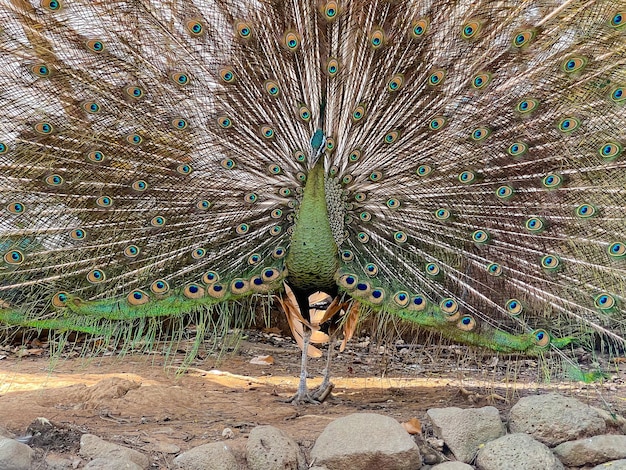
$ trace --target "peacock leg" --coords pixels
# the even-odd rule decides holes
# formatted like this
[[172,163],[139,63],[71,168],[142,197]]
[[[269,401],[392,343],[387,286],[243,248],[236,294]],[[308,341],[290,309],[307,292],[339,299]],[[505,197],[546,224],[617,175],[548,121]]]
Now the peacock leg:
[[307,365],[308,355],[307,353],[310,342],[311,334],[311,330],[307,325],[303,325],[303,343],[301,363],[301,371],[298,389],[296,394],[287,401],[288,402],[298,405],[306,403],[313,404],[320,404],[320,402],[311,396],[308,390],[306,379],[307,379]]
[[331,364],[332,356],[334,352],[334,335],[332,335],[328,344],[327,361],[326,366],[323,372],[323,380],[321,384],[317,387],[311,391],[310,395],[316,400],[321,403],[325,401],[332,391],[334,387],[334,384],[330,382],[330,368]]

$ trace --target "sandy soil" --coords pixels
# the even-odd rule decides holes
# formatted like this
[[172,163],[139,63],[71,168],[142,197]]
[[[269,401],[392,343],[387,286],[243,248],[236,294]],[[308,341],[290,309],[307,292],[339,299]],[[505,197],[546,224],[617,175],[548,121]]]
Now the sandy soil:
[[[364,339],[356,340],[335,360],[333,368],[334,395],[321,405],[294,406],[283,401],[295,392],[299,370],[299,350],[291,339],[275,332],[248,331],[234,354],[219,355],[202,352],[182,373],[178,368],[186,354],[179,352],[168,365],[161,354],[127,354],[119,358],[115,352],[94,358],[75,357],[76,353],[64,354],[51,371],[46,344],[34,343],[26,349],[9,345],[0,348],[0,427],[19,435],[27,435],[29,426],[40,416],[52,422],[30,443],[37,452],[36,469],[47,469],[45,459],[70,458],[79,468],[85,463],[77,458],[80,435],[87,432],[151,455],[153,468],[168,469],[177,453],[199,445],[229,438],[235,451],[242,455],[247,434],[256,425],[273,425],[286,431],[308,452],[319,434],[331,420],[355,412],[366,411],[384,414],[403,422],[413,418],[423,419],[427,408],[451,406],[468,407],[492,404],[504,412],[522,396],[542,390],[557,390],[626,416],[626,363],[616,364],[614,377],[600,384],[537,383],[540,372],[532,359],[511,362],[493,355],[476,356],[456,347],[408,347],[404,345],[378,346]],[[320,382],[325,359],[310,360],[311,386]],[[274,364],[260,365],[251,363],[251,358],[270,355]]]

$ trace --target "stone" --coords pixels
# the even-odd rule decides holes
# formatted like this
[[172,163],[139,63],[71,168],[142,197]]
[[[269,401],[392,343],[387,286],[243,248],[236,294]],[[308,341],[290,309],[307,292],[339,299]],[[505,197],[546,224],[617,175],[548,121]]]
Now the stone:
[[73,462],[69,459],[61,455],[55,454],[47,454],[45,457],[45,462],[47,466],[46,468],[50,470],[68,470],[73,469]]
[[619,459],[621,460],[616,460],[608,462],[605,463],[592,468],[591,470],[626,470],[626,459]]
[[443,440],[458,461],[468,463],[473,461],[481,445],[505,435],[506,429],[500,418],[499,411],[494,407],[488,406],[483,408],[473,409],[462,409],[454,407],[429,409],[426,414],[431,420],[435,435]]
[[238,470],[239,468],[235,457],[228,446],[222,442],[216,442],[195,447],[181,454],[173,459],[174,468],[185,470]]
[[548,446],[553,447],[564,442],[598,434],[604,434],[606,427],[605,422],[593,408],[576,399],[555,393],[525,397],[521,399],[511,408],[509,420],[509,428],[512,433],[527,433]]
[[623,433],[626,434],[626,418],[620,415],[615,413],[611,413],[604,409],[595,407],[591,407],[604,419],[607,426],[618,429]]
[[177,454],[182,450],[178,446],[172,443],[162,442],[157,442],[152,444],[151,449],[150,449],[152,453],[159,452],[157,453],[173,454]]
[[562,443],[552,450],[565,466],[583,466],[589,464],[598,464],[613,460],[626,459],[626,435],[612,435],[600,435]]
[[150,463],[148,457],[141,453],[135,450],[119,445],[105,441],[94,435],[88,434],[81,435],[80,446],[80,455],[86,458],[95,459],[101,458],[111,460],[129,461],[133,462],[143,469],[149,468]]
[[474,467],[466,463],[457,461],[447,461],[449,462],[444,462],[436,465],[431,468],[431,470],[474,470]]
[[140,470],[143,468],[132,461],[123,459],[96,458],[85,465],[84,469],[87,470]]
[[16,436],[7,429],[1,426],[0,427],[0,438],[15,438]]
[[518,433],[514,434],[510,434],[489,442],[481,448],[477,456],[476,465],[479,470],[563,470],[564,468],[562,464],[546,445],[534,439],[530,435],[523,433]]
[[421,467],[421,455],[415,442],[398,421],[386,416],[370,413],[357,413],[340,418],[330,423],[319,436],[311,452],[311,458],[315,464],[324,466],[331,470],[368,470],[372,469],[381,470],[413,470]]
[[297,443],[281,430],[272,426],[257,426],[250,432],[246,446],[247,454],[247,462],[251,470],[305,470],[308,468],[303,454]]
[[34,452],[30,447],[13,439],[7,438],[0,438],[0,469],[5,470],[31,470],[31,462]]

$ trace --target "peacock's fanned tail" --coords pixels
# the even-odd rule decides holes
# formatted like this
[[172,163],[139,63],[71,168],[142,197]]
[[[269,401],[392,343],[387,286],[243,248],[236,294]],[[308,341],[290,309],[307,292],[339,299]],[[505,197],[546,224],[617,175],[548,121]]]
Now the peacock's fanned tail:
[[282,292],[284,282],[307,277],[284,268],[296,226],[309,216],[299,208],[316,153],[323,153],[326,213],[335,243],[320,249],[335,252],[340,266],[335,276],[340,292],[374,311],[432,329],[453,340],[506,352],[538,353],[600,338],[613,350],[626,344],[626,0],[516,0],[463,2],[422,0],[323,1],[311,0],[239,1],[176,1],[0,0],[0,257],[0,322],[10,325],[86,332],[124,339],[130,324],[139,337],[161,318],[194,315],[206,324],[247,317],[248,301]]

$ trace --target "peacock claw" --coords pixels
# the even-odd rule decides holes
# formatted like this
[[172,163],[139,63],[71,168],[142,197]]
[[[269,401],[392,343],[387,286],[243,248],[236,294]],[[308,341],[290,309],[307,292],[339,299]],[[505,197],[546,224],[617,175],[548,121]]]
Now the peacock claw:
[[321,385],[311,391],[311,396],[320,403],[322,403],[330,396],[332,391],[334,388],[334,384],[330,382],[322,383]]
[[316,400],[310,393],[306,393],[303,395],[296,393],[295,395],[285,401],[286,403],[290,403],[297,406],[307,404],[321,405],[321,401]]

